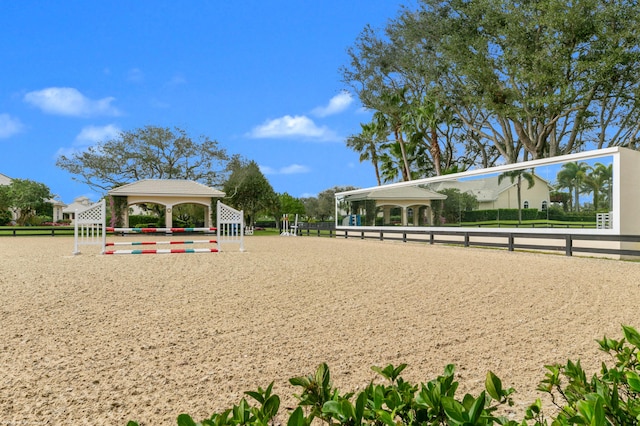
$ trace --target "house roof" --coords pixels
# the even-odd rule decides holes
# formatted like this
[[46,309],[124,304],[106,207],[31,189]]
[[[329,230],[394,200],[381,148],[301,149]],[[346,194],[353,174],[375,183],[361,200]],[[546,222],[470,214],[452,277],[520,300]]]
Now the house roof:
[[12,181],[13,180],[9,177],[1,173],[0,174],[0,185],[10,185]]
[[108,192],[109,195],[122,196],[132,196],[136,195],[141,196],[147,195],[156,196],[170,196],[191,197],[195,196],[202,197],[214,197],[221,198],[225,196],[225,193],[194,181],[173,179],[146,179],[127,184],[113,189]]
[[89,199],[89,198],[82,196],[75,198],[74,202],[70,204],[63,208],[63,213],[73,213],[77,210],[83,210],[92,204],[93,204]]

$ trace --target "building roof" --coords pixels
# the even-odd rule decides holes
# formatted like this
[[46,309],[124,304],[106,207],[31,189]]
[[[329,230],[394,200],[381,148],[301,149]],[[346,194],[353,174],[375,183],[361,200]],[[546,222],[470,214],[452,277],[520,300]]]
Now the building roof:
[[124,185],[113,189],[108,192],[109,195],[122,196],[142,196],[146,195],[157,196],[176,196],[187,197],[191,196],[204,197],[214,197],[221,198],[225,196],[225,193],[194,181],[173,179],[146,179]]
[[63,208],[63,213],[73,213],[77,210],[83,210],[89,206],[93,204],[89,199],[89,198],[82,196],[75,198],[74,202],[70,204]]
[[0,185],[10,185],[12,181],[13,180],[9,177],[1,173],[0,174]]
[[372,200],[427,200],[446,199],[448,196],[419,187],[403,187],[401,188],[386,188],[372,191],[368,193],[349,195],[345,196],[345,201]]

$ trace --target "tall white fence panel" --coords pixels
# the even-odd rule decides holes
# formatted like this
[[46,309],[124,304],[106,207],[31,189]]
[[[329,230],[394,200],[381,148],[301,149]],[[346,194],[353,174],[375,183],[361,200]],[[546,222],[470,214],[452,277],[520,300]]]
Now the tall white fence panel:
[[75,211],[74,226],[74,255],[79,254],[81,245],[96,245],[100,246],[100,254],[104,253],[106,244],[106,204],[105,199],[82,210],[79,209]]
[[240,248],[240,251],[244,251],[244,228],[243,211],[236,210],[226,205],[219,201],[217,201],[217,234],[218,250],[222,252],[222,245],[232,243],[239,244]]

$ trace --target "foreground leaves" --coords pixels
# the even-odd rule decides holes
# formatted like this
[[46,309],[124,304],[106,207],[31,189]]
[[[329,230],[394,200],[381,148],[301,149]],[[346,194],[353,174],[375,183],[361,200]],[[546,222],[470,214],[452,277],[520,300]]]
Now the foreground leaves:
[[[288,381],[301,390],[296,396],[299,403],[286,420],[287,426],[308,426],[321,423],[350,426],[371,425],[379,426],[430,425],[470,426],[477,425],[537,426],[590,425],[594,426],[615,425],[640,425],[640,334],[633,327],[623,326],[624,339],[616,340],[605,337],[597,342],[601,349],[611,355],[615,365],[609,368],[603,363],[600,374],[588,378],[579,361],[569,361],[564,365],[557,364],[546,366],[548,371],[537,389],[549,395],[559,412],[548,421],[544,413],[541,400],[537,400],[527,408],[524,418],[520,423],[494,414],[503,405],[512,406],[513,388],[504,389],[501,380],[491,370],[487,373],[484,390],[477,395],[466,394],[459,398],[456,394],[459,385],[455,378],[455,366],[447,365],[441,375],[428,382],[415,385],[405,381],[400,375],[407,365],[372,367],[386,382],[381,384],[370,383],[362,392],[341,394],[338,389],[333,388],[329,367],[324,363],[319,365],[314,374],[292,378]],[[236,426],[241,425],[264,426],[284,423],[275,421],[280,405],[280,398],[273,394],[273,382],[266,388],[244,393],[254,401],[252,405],[243,397],[236,406],[196,423],[188,414],[180,414],[177,419],[178,426]],[[137,422],[129,422],[127,426],[138,426]]]

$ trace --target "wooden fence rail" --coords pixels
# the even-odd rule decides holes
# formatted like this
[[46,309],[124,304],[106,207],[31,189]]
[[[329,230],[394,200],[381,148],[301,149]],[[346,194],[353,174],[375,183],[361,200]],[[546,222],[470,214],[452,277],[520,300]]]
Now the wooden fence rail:
[[[432,244],[440,243],[453,245],[505,248],[512,252],[517,249],[562,252],[569,257],[576,253],[611,255],[630,257],[640,257],[640,245],[637,245],[638,249],[631,249],[606,247],[606,242],[621,243],[640,243],[640,235],[602,235],[598,234],[546,233],[536,233],[476,231],[434,230],[385,230],[379,229],[359,230],[337,229],[335,237],[387,240],[393,240],[407,242],[420,242]],[[580,242],[587,242],[592,244],[576,244]]]

